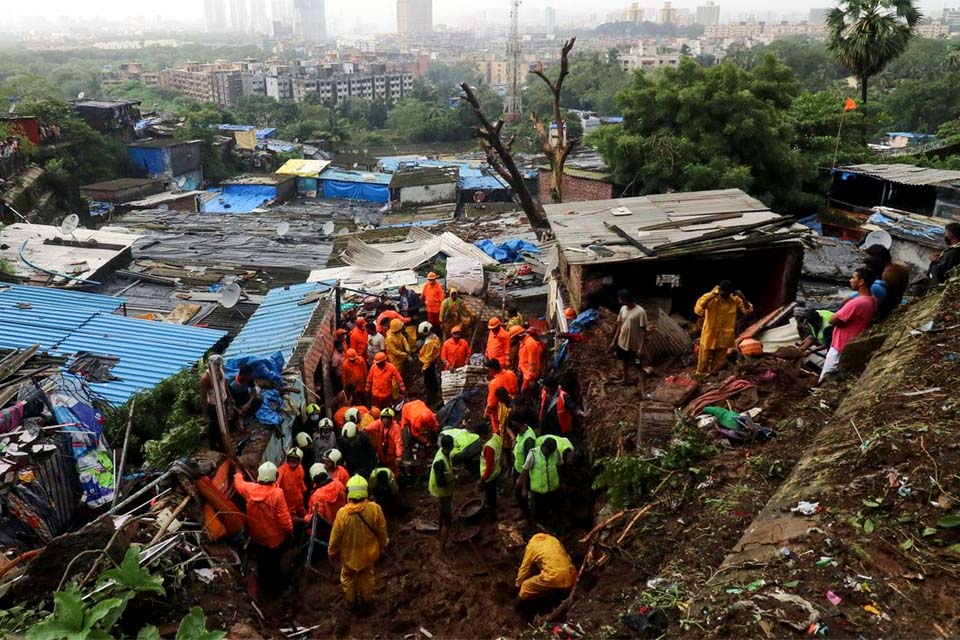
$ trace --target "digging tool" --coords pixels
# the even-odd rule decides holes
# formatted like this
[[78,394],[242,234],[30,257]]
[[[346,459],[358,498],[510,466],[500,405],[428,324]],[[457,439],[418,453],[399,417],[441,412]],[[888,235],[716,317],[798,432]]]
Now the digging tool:
[[318,517],[318,510],[315,504],[312,514],[312,518],[311,531],[308,546],[305,566],[309,568],[312,563],[313,550],[316,537]]

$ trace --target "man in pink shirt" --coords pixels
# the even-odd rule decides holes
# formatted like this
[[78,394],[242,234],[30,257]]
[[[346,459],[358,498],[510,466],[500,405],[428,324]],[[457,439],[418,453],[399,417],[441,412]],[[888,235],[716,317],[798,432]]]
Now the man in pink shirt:
[[832,340],[819,379],[821,383],[828,374],[838,368],[841,353],[852,340],[868,329],[877,311],[878,301],[871,293],[871,288],[877,276],[868,268],[862,267],[855,270],[850,280],[850,286],[858,293],[857,297],[848,300],[829,322],[834,328]]

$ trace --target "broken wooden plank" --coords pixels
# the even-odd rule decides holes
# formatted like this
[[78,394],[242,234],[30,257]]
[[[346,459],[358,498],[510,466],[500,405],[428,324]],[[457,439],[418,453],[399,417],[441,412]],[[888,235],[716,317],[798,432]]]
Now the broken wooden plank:
[[605,221],[604,224],[607,228],[615,233],[626,241],[631,245],[639,250],[647,256],[656,256],[655,252],[641,243],[617,225],[611,224]]
[[721,239],[747,232],[758,231],[769,227],[769,231],[793,222],[793,218],[785,217],[775,220],[768,220],[756,223],[725,228],[720,230],[703,234],[697,237],[661,245],[657,249],[657,254],[667,252],[676,249],[684,248],[694,245],[708,242],[712,240]]

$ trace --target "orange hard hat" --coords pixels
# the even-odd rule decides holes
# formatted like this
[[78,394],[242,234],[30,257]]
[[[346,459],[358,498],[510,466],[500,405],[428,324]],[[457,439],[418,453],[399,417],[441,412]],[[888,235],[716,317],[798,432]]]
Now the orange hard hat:
[[494,317],[489,320],[488,324],[488,328],[491,329],[501,326],[501,321],[498,317]]
[[356,350],[351,348],[346,351],[346,356],[351,359],[355,359],[357,358],[357,354]]
[[457,325],[452,328],[451,333],[462,333],[462,329],[461,325]]
[[740,342],[738,346],[741,353],[745,356],[759,356],[763,354],[763,346],[761,342],[755,339],[747,338]]
[[512,337],[520,334],[524,332],[524,328],[518,325],[514,325],[509,329],[508,334]]
[[390,332],[398,332],[402,330],[405,322],[398,318],[395,318],[390,321],[389,328]]
[[372,407],[371,411],[370,412],[373,417],[377,419],[379,419],[381,414],[381,412],[380,408],[376,407]]
[[438,276],[435,272],[429,272],[427,276],[427,280],[433,281],[437,280]]
[[374,358],[374,362],[379,363],[384,362],[387,360],[387,356],[385,352],[380,352],[376,354]]
[[345,335],[346,335],[347,331],[343,329],[337,329],[335,333],[336,336],[339,337]]
[[564,316],[567,320],[571,320],[575,319],[578,315],[574,308],[569,307],[564,310]]

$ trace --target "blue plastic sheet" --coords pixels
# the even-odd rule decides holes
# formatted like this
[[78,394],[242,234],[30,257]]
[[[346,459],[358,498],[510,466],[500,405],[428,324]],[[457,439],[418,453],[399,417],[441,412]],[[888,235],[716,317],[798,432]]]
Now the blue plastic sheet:
[[536,253],[540,251],[537,246],[526,241],[518,239],[509,240],[498,245],[488,239],[484,239],[475,243],[476,246],[489,256],[501,263],[509,263],[521,261],[523,252],[529,252]]
[[267,380],[279,387],[283,386],[282,372],[284,364],[283,354],[278,351],[267,358],[258,356],[243,356],[227,359],[224,363],[225,376],[228,380],[233,378],[238,374],[241,367],[249,364],[253,369],[254,378]]
[[283,405],[283,400],[279,391],[272,389],[266,389],[261,394],[261,398],[262,402],[255,415],[258,421],[263,424],[276,425],[280,425],[283,421],[283,416],[281,412]]
[[329,180],[323,180],[323,193],[325,198],[337,198],[344,199],[363,200],[372,202],[385,203],[389,201],[389,189],[387,185],[374,184],[354,183]]

